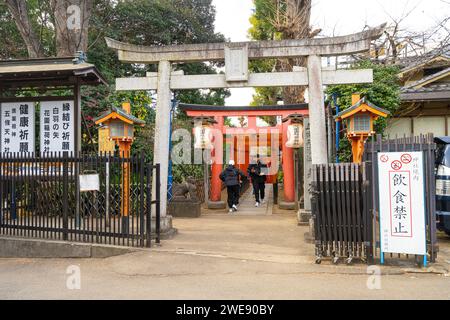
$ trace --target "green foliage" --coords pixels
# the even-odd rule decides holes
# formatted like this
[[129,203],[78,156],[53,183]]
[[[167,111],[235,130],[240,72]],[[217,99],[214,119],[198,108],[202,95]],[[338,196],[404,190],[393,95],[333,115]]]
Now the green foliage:
[[[15,22],[4,1],[0,1],[0,37],[1,41],[0,48],[0,59],[15,59],[27,57],[27,49],[25,43],[17,29]],[[36,31],[45,53],[49,55],[55,55],[55,44],[54,33],[52,29],[52,18],[50,14],[50,5],[49,0],[27,0],[27,4],[29,11],[30,22]]]
[[173,165],[173,169],[172,171],[173,177],[173,181],[176,183],[180,183],[185,182],[187,178],[202,179],[204,175],[204,166],[202,165],[192,165],[180,164],[178,165]]
[[341,138],[339,142],[339,152],[338,157],[339,155],[339,161],[344,163],[347,162],[352,162],[352,151],[351,144],[349,140],[345,138]]
[[[152,65],[146,66],[120,63],[115,52],[107,47],[104,36],[139,45],[158,45],[211,42],[225,42],[224,36],[214,32],[215,10],[211,0],[135,0],[131,1],[95,0],[89,31],[88,62],[96,65],[111,86],[82,87],[82,109],[88,129],[83,126],[83,151],[93,151],[97,149],[97,131],[93,119],[112,106],[120,107],[123,102],[131,102],[133,115],[146,121],[147,125],[143,128],[136,129],[132,153],[144,152],[150,161],[153,157],[153,146],[155,111],[152,107],[152,93],[140,91],[136,92],[115,92],[113,84],[116,77],[144,76],[146,72],[155,72],[158,66]],[[30,19],[47,56],[54,56],[56,51],[53,19],[49,0],[27,0]],[[0,38],[3,39],[0,48],[0,59],[14,59],[27,57],[26,46],[4,2],[0,2]],[[217,105],[223,105],[230,91],[222,89],[218,90],[196,90],[175,92],[177,99],[186,103]],[[194,64],[180,64],[176,67],[188,74],[209,74],[216,73],[215,68],[218,64],[192,63]],[[177,117],[186,119],[186,115],[178,112]]]
[[[221,42],[225,40],[223,36],[214,32],[215,10],[211,4],[211,0],[145,0],[122,1],[114,5],[114,1],[104,1],[98,0],[90,31],[91,45],[88,55],[90,62],[98,66],[102,73],[112,82],[115,77],[144,76],[146,72],[157,72],[156,65],[147,66],[123,64],[118,61],[116,53],[105,46],[104,36],[139,45],[158,45],[211,42]],[[109,89],[109,95],[106,101],[109,105],[119,105],[125,101],[131,101],[133,114],[147,122],[146,127],[136,129],[136,139],[133,145],[133,153],[143,151],[148,159],[152,160],[153,154],[154,128],[155,110],[151,108],[152,104],[150,93],[142,92],[116,93]],[[207,91],[195,90],[175,92],[177,100],[188,103],[215,105],[224,105],[226,96],[229,96],[229,91],[221,89]],[[209,74],[216,73],[214,66],[202,63],[176,65],[178,70],[182,70],[187,74]],[[186,120],[186,114],[178,112],[176,116]],[[86,114],[95,114],[96,110],[86,110]],[[98,109],[103,109],[109,106],[105,105]]]
[[275,17],[275,8],[272,0],[253,0],[255,7],[254,12],[250,19],[251,27],[249,30],[249,34],[252,39],[259,40],[277,40],[281,39],[281,34],[275,30],[272,22]]
[[[374,73],[374,79],[373,83],[369,84],[341,85],[329,86],[326,91],[329,98],[336,93],[338,97],[338,104],[342,111],[351,106],[352,94],[358,93],[366,97],[369,101],[378,106],[389,111],[393,114],[396,112],[400,104],[400,86],[397,75],[399,71],[398,66],[376,64],[368,60],[364,60],[355,64],[351,69],[373,69]],[[344,161],[348,161],[351,156],[351,145],[344,137],[341,141],[341,145],[339,157]],[[379,134],[383,134],[387,124],[387,119],[379,118],[375,124],[375,131]]]
[[0,37],[2,40],[0,47],[0,59],[16,58],[26,56],[27,52],[26,46],[17,30],[16,26],[13,19],[6,6],[3,2],[0,2]]

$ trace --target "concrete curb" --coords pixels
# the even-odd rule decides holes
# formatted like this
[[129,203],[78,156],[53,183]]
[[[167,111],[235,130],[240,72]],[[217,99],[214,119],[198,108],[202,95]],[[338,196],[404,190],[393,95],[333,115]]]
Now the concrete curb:
[[30,239],[11,237],[0,237],[0,258],[104,258],[126,254],[142,250],[140,249],[108,245],[90,244],[78,243],[59,241],[55,241],[36,239]]

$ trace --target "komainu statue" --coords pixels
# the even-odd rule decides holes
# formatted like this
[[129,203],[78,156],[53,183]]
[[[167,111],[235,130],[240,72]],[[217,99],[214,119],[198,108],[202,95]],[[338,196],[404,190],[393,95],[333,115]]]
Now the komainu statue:
[[181,183],[175,183],[172,188],[173,196],[172,201],[187,201],[196,202],[199,200],[197,194],[197,188],[193,179],[192,178],[188,178],[187,180]]

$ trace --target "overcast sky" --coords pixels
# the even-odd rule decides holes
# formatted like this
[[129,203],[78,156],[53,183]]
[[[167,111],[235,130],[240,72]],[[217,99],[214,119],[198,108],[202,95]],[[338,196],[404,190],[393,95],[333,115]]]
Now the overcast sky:
[[[390,16],[396,19],[412,11],[401,27],[414,31],[423,31],[433,27],[445,17],[450,15],[450,0],[331,0],[313,0],[312,15],[312,23],[314,28],[321,28],[324,36],[349,34],[361,31],[365,25],[376,26],[386,22],[392,22]],[[248,30],[250,26],[249,20],[253,9],[253,0],[213,0],[217,12],[216,21],[216,31],[223,34],[232,41],[248,41]],[[253,89],[232,89],[232,95],[227,101],[227,105],[248,105],[252,99]]]

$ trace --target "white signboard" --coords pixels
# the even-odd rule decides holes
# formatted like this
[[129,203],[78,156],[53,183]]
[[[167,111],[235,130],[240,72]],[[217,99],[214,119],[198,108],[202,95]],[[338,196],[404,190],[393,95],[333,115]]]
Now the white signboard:
[[93,191],[99,191],[100,189],[99,175],[97,174],[87,174],[83,175],[80,175],[79,178],[80,191],[82,192]]
[[426,254],[426,235],[424,182],[423,159],[423,154],[420,152],[390,152],[388,153],[378,153],[379,198],[380,210],[380,243],[382,252],[424,255]]
[[48,102],[41,102],[40,111],[40,149],[42,153],[53,152],[75,152],[74,143],[74,101],[50,101]]
[[18,152],[31,153],[35,151],[35,105],[31,102],[15,102],[13,103],[2,103],[0,108],[1,112],[1,140],[0,144],[2,153],[9,153]]

